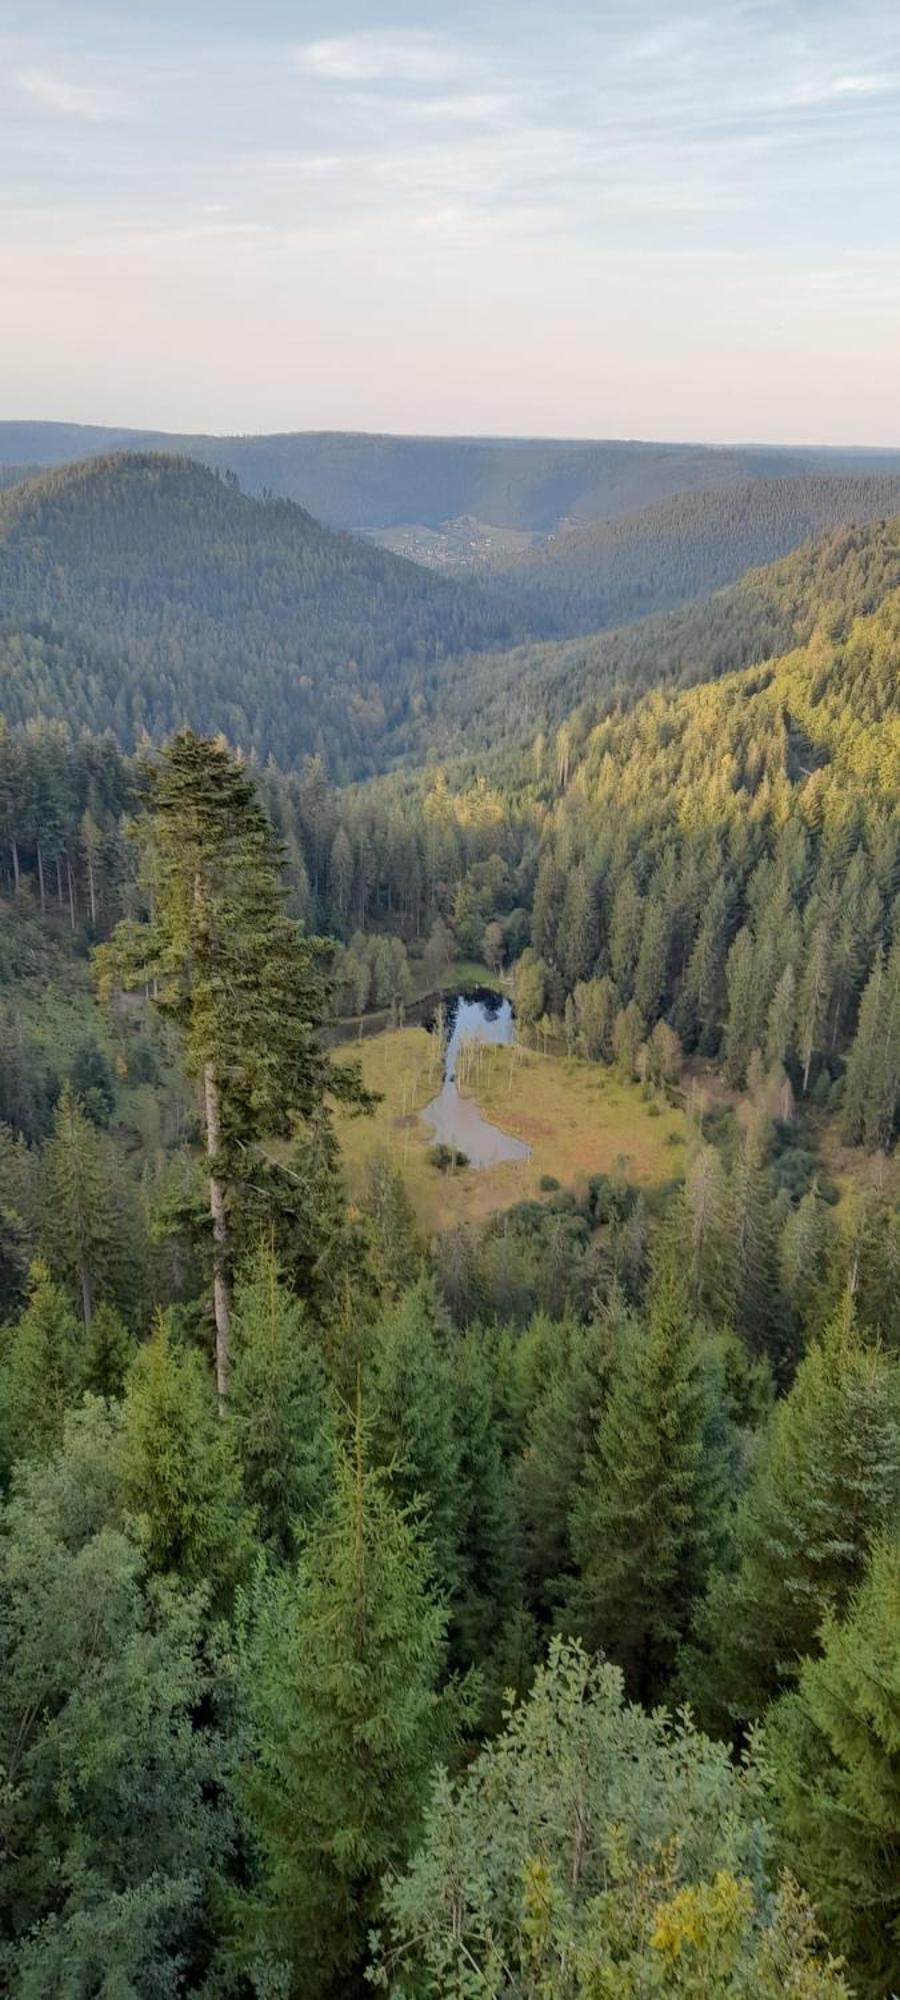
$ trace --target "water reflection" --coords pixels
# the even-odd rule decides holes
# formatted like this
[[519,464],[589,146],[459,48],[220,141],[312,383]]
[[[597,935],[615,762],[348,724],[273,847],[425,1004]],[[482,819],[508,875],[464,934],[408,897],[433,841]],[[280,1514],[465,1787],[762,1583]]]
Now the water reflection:
[[[488,990],[475,994],[450,996],[444,1003],[443,1024],[445,1043],[442,1091],[423,1109],[422,1116],[434,1132],[435,1143],[442,1143],[464,1154],[474,1168],[488,1168],[503,1161],[529,1158],[529,1146],[484,1119],[474,1101],[461,1095],[455,1080],[463,1047],[469,1043],[513,1044],[515,1037],[514,1017],[509,1000]],[[434,1017],[433,1032],[438,1032],[440,1016]]]

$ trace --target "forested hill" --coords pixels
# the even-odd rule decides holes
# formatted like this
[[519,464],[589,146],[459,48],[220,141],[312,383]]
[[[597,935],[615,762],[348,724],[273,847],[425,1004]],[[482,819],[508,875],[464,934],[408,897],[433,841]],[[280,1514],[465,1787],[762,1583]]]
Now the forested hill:
[[752,480],[736,486],[684,492],[637,513],[568,530],[494,565],[494,571],[525,593],[530,603],[542,597],[550,620],[567,632],[595,630],[704,597],[736,579],[751,567],[767,564],[830,529],[884,518],[900,510],[900,474],[867,477],[817,476]]
[[557,730],[562,730],[569,758],[597,722],[610,713],[631,706],[651,689],[691,686],[779,656],[806,642],[820,622],[835,632],[847,631],[852,618],[875,610],[890,592],[900,588],[900,517],[818,537],[775,564],[755,570],[703,602],[651,616],[613,630],[556,642],[530,642],[509,651],[447,662],[442,670],[439,712],[414,718],[391,748],[424,759],[428,750],[491,772],[498,781],[513,787],[531,778],[533,748],[544,759]]
[[123,450],[150,450],[189,456],[216,469],[235,473],[245,491],[294,499],[330,525],[368,531],[419,523],[434,528],[466,514],[496,527],[548,534],[565,522],[588,522],[634,512],[681,491],[802,474],[900,474],[900,452],[735,446],[715,448],[696,444],[619,441],[396,437],[364,433],[304,432],[265,436],[218,437],[36,422],[0,422],[0,465],[52,465]]
[[12,724],[40,716],[114,734],[124,748],[146,734],[158,739],[183,724],[224,734],[235,744],[286,764],[319,750],[335,777],[359,776],[377,765],[379,743],[421,700],[420,683],[446,655],[508,643],[522,635],[499,599],[435,576],[368,544],[323,527],[292,502],[249,500],[236,485],[188,461],[136,454],[87,461],[0,494],[0,710]]

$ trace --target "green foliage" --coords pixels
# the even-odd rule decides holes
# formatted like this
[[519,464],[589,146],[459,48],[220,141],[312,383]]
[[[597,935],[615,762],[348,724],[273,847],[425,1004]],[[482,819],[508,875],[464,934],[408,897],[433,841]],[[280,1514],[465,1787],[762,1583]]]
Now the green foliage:
[[0,585],[7,631],[0,649],[0,694],[12,722],[39,715],[114,734],[129,749],[147,732],[158,740],[184,725],[212,733],[220,730],[264,761],[272,753],[288,764],[320,741],[341,777],[356,777],[371,769],[396,705],[402,711],[419,687],[433,688],[443,657],[523,637],[528,623],[501,598],[439,578],[368,543],[333,533],[289,501],[253,501],[189,460],[133,453],[68,467],[0,496]]
[[670,1673],[718,1543],[725,1498],[725,1467],[714,1448],[711,1378],[702,1365],[698,1334],[679,1283],[665,1270],[657,1280],[646,1323],[624,1327],[614,1353],[608,1394],[574,1505],[571,1536],[580,1572],[572,1593],[571,1616],[580,1632],[622,1666],[630,1689],[646,1701],[658,1698]]
[[128,1238],[116,1162],[107,1140],[84,1113],[71,1088],[67,1084],[58,1103],[52,1135],[42,1154],[42,1235],[44,1251],[51,1269],[68,1287],[79,1308],[85,1327],[89,1329],[96,1306],[102,1298],[122,1300],[130,1290],[128,1263],[134,1256],[134,1240]]
[[251,1558],[253,1518],[245,1503],[240,1466],[232,1430],[218,1421],[212,1387],[199,1354],[175,1345],[164,1316],[160,1313],[152,1338],[139,1350],[130,1373],[124,1404],[127,1498],[149,1566],[155,1572],[172,1575],[188,1586],[207,1584],[215,1609],[227,1606],[236,1583],[245,1575]]
[[82,1390],[99,1397],[120,1399],[135,1352],[135,1343],[122,1318],[114,1306],[101,1302],[94,1312],[90,1325],[81,1344],[79,1375],[79,1385]]
[[742,1721],[757,1718],[773,1696],[796,1679],[803,1656],[818,1652],[821,1623],[829,1612],[840,1615],[861,1580],[874,1542],[897,1521],[900,1510],[900,1393],[897,1366],[877,1351],[862,1346],[846,1308],[822,1339],[809,1347],[790,1393],[774,1410],[759,1459],[736,1518],[732,1567],[715,1574],[695,1627],[707,1664],[694,1655],[684,1667],[684,1683],[711,1713]]
[[295,1553],[306,1526],[321,1506],[329,1487],[335,1443],[335,1400],[321,1354],[313,1342],[304,1305],[288,1290],[271,1246],[261,1246],[254,1261],[239,1276],[235,1291],[233,1375],[229,1403],[229,1422],[247,1496],[255,1510],[259,1535],[274,1553],[287,1559]]
[[765,1729],[766,1754],[773,1766],[778,1795],[776,1825],[784,1858],[813,1897],[831,1938],[852,1963],[859,1991],[880,1997],[900,1984],[900,1545],[895,1538],[876,1546],[869,1571],[840,1619],[830,1612],[823,1626],[821,1658],[803,1661],[796,1691],[783,1697],[770,1712]]
[[245,1610],[239,1675],[244,1751],[236,1793],[256,1862],[253,1886],[235,1905],[234,1955],[239,1964],[286,1968],[287,1990],[311,1996],[337,1993],[359,1969],[383,1871],[409,1857],[420,1825],[426,1780],[432,1761],[452,1741],[454,1702],[437,1691],[444,1654],[445,1613],[432,1591],[430,1563],[414,1521],[393,1504],[381,1475],[365,1464],[362,1429],[358,1420],[354,1454],[339,1457],[332,1497],[301,1551],[296,1569],[260,1574]]
[[47,1467],[23,1468],[0,1531],[0,1728],[0,1962],[7,1991],[34,2000],[54,1993],[84,2000],[100,1992],[174,1996],[191,1961],[203,1963],[206,1900],[214,1866],[222,1853],[224,1824],[213,1802],[220,1750],[197,1714],[209,1688],[201,1654],[201,1605],[148,1577],[143,1556],[122,1525],[120,1420],[96,1402],[70,1418],[59,1454]]
[[46,1456],[61,1444],[66,1411],[75,1400],[84,1363],[83,1343],[80,1329],[62,1289],[53,1283],[45,1265],[38,1263],[32,1267],[27,1305],[20,1320],[0,1333],[0,1455],[6,1475],[16,1461]]
[[862,997],[858,1029],[848,1063],[844,1099],[843,1122],[844,1135],[852,1144],[861,1141],[872,1151],[891,1144],[900,1107],[900,936],[898,932],[887,964],[879,954]]
[[324,946],[306,938],[286,912],[281,850],[252,784],[223,745],[183,733],[175,738],[148,776],[148,812],[139,827],[153,912],[146,922],[125,921],[96,955],[101,985],[151,986],[158,1012],[181,1032],[189,1072],[202,1080],[214,1256],[217,1380],[220,1402],[228,1391],[231,1245],[229,1213],[261,1141],[271,1135],[289,1136],[296,1120],[321,1113],[324,1091],[354,1102],[364,1097],[355,1071],[332,1063],[319,1046],[314,1033],[325,1009]]
[[590,1459],[613,1364],[615,1329],[607,1317],[589,1323],[536,1321],[524,1335],[517,1354],[518,1371],[525,1367],[536,1377],[528,1397],[521,1454],[516,1469],[519,1528],[529,1603],[544,1618],[557,1610],[573,1571],[572,1520]]
[[379,1318],[368,1336],[364,1391],[372,1463],[383,1468],[391,1495],[402,1509],[414,1509],[431,1552],[434,1580],[442,1600],[449,1605],[461,1589],[461,1545],[464,1517],[464,1492],[461,1485],[457,1401],[450,1333],[431,1283],[424,1279]]
[[836,1968],[821,1955],[812,1911],[786,1880],[774,1899],[769,1892],[763,1785],[753,1765],[734,1766],[725,1751],[681,1723],[625,1703],[619,1672],[556,1640],[527,1702],[511,1713],[504,1735],[482,1752],[458,1787],[441,1777],[436,1784],[420,1850],[405,1876],[387,1884],[386,1919],[376,1940],[375,1984],[397,1997],[438,1991],[446,2000],[500,2000],[526,1994],[553,2000],[635,2000],[651,1991],[773,1999],[786,1992],[837,2000],[847,1992]]
[[76,1050],[69,1073],[69,1084],[73,1095],[92,1122],[100,1127],[109,1125],[115,1106],[115,1082],[111,1064],[105,1052],[97,1042],[84,1042]]
[[619,625],[694,598],[706,597],[756,565],[767,564],[827,529],[895,514],[900,506],[900,481],[895,477],[868,479],[801,475],[736,482],[724,489],[706,482],[699,492],[681,491],[635,513],[626,510],[614,518],[586,521],[510,557],[500,568],[505,581],[516,586],[529,606],[536,601],[555,613],[568,630],[595,631],[604,626]]
[[[900,565],[896,522],[836,535],[696,609],[569,645],[444,659],[442,648],[481,631],[486,599],[446,587],[182,466],[145,459],[52,480],[0,504],[0,575],[12,613],[0,647],[11,716],[91,711],[124,742],[164,730],[168,711],[293,759],[287,774],[185,733],[142,774],[114,743],[52,723],[0,726],[0,885],[9,893],[0,951],[0,1458],[14,1491],[1,1548],[17,1551],[0,1629],[4,1755],[0,1966],[13,1992],[165,1994],[199,1989],[342,1997],[362,1979],[367,1928],[391,1905],[380,1968],[396,1991],[621,2000],[651,1993],[825,1996],[844,1990],[815,1933],[808,1891],[866,1994],[894,1981],[896,1537],[900,1496],[898,1223],[891,1161],[824,1174],[836,1112],[848,1142],[886,1153],[895,1144],[900,1070],[897,731]],[[403,1011],[412,994],[445,987],[461,947],[507,965],[522,1030],[566,1051],[587,1093],[599,1060],[684,1105],[697,1142],[669,1157],[674,1188],[639,1194],[621,1168],[437,1238],[431,1284],[398,1171],[381,1160],[349,1206],[327,1095],[360,1090],[319,1045],[327,1012]],[[462,1715],[447,1669],[477,1669],[467,1721],[491,1733],[563,1608],[650,1703],[673,1682],[723,1730],[766,1713],[782,1850],[803,1886],[771,1878],[762,1774],[694,1733],[625,1706],[617,1673],[557,1644],[530,1700],[457,1791],[444,1780],[416,1860],[434,1765]],[[672,533],[719,524],[734,541],[732,502],[671,510]],[[111,936],[99,964],[113,1003],[104,1027],[86,991],[88,943]],[[800,496],[758,491],[747,511],[779,535]],[[341,1411],[360,1382],[367,1418],[352,1462],[340,1451]],[[397,761],[390,778],[337,794],[325,763],[346,774]],[[243,1826],[226,1853],[220,1784],[227,1764]],[[203,1359],[213,1281],[220,1414]],[[678,559],[657,588],[691,589],[694,561]]]

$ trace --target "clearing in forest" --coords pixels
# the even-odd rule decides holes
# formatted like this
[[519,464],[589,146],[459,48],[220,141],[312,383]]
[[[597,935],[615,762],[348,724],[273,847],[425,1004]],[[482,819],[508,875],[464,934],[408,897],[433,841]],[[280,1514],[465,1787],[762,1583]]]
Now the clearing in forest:
[[462,1087],[474,1096],[484,1117],[531,1146],[531,1158],[479,1170],[469,1167],[442,1174],[427,1159],[433,1136],[419,1113],[440,1088],[442,1067],[437,1039],[421,1027],[404,1027],[349,1044],[336,1055],[359,1056],[367,1085],[384,1096],[373,1117],[355,1119],[340,1111],[335,1118],[353,1194],[359,1191],[366,1158],[382,1148],[404,1172],[413,1206],[422,1225],[432,1233],[461,1221],[477,1221],[518,1201],[539,1196],[541,1177],[552,1176],[565,1188],[594,1174],[620,1170],[634,1184],[650,1187],[681,1177],[690,1126],[684,1113],[661,1102],[655,1107],[645,1101],[639,1086],[622,1081],[603,1066],[518,1047],[481,1049],[476,1075]]

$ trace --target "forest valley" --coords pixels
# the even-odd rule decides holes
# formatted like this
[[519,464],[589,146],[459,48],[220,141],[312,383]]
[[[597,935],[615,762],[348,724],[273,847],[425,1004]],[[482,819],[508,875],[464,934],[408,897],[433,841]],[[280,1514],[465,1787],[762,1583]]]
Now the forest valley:
[[[346,2000],[372,1991],[417,2000],[644,2000],[647,1995],[885,1999],[900,1987],[900,535],[896,520],[832,535],[703,604],[588,640],[496,637],[497,601],[471,597],[456,654],[439,673],[429,584],[402,598],[420,655],[413,698],[391,656],[378,728],[353,712],[344,756],[328,765],[342,701],[328,692],[329,628],[302,697],[322,736],[312,755],[278,738],[283,660],[254,655],[263,689],[255,733],[177,728],[182,699],[170,679],[151,729],[136,584],[117,723],[80,625],[60,625],[62,599],[0,637],[0,671],[19,693],[0,729],[0,1980],[17,2000],[236,1995],[236,2000]],[[392,1124],[351,1171],[337,1135],[380,1118],[363,1032],[470,978],[503,986],[528,1053],[584,1090],[607,1078],[641,1118],[672,1118],[652,1185],[617,1163],[434,1232],[422,1231]],[[177,626],[188,669],[206,645],[186,616]]]

